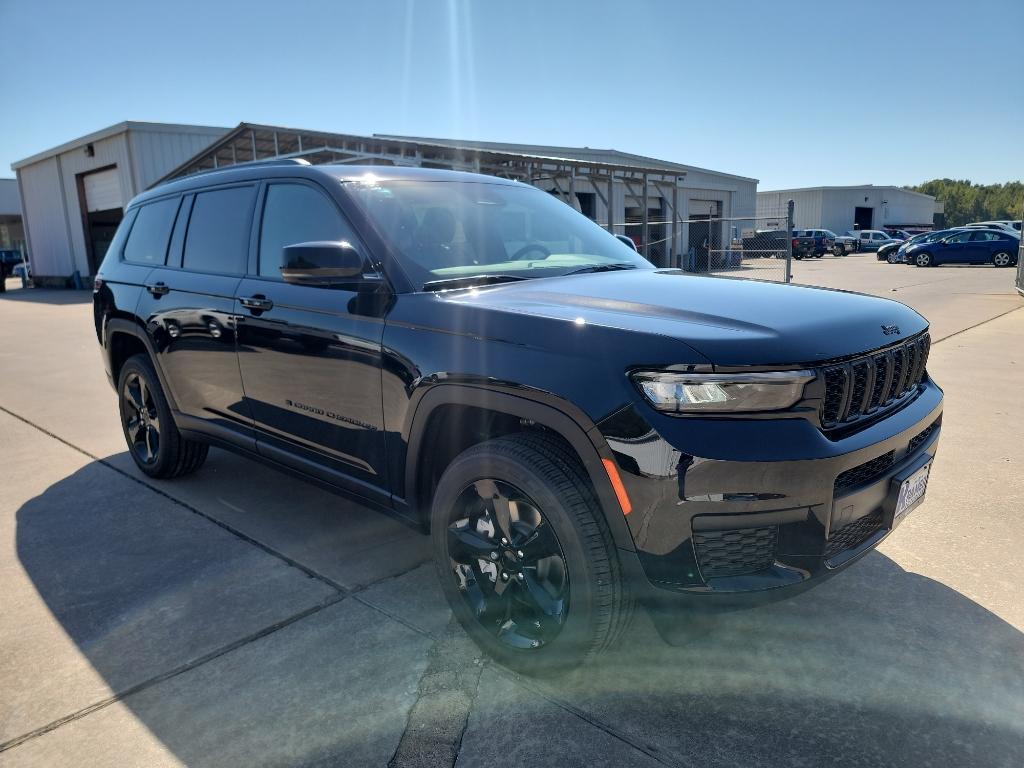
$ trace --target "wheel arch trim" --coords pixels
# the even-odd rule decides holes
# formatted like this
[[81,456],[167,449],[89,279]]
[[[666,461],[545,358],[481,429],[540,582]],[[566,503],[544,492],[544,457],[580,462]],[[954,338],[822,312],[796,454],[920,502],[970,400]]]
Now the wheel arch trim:
[[[123,318],[112,317],[106,320],[104,328],[103,348],[109,370],[113,371],[113,351],[111,341],[116,334],[125,334],[134,337],[140,341],[145,349],[155,370],[165,397],[171,410],[176,411],[177,405],[160,364],[159,357],[151,339],[137,320],[131,320]],[[117,382],[113,382],[116,389]]]
[[635,552],[635,546],[617,497],[602,461],[615,458],[597,427],[584,416],[573,417],[553,406],[527,397],[464,384],[446,384],[432,387],[420,400],[412,418],[404,470],[403,487],[406,502],[414,502],[418,489],[417,467],[431,415],[441,406],[458,405],[488,410],[531,421],[545,427],[565,439],[580,459],[584,470],[589,477],[617,548]]

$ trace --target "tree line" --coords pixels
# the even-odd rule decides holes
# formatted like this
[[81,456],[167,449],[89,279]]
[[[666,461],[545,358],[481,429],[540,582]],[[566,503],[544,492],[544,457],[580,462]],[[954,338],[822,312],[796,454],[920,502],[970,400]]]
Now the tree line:
[[968,180],[956,180],[944,178],[931,180],[915,186],[909,186],[910,190],[931,195],[944,205],[945,226],[952,227],[978,221],[1021,219],[1024,212],[1024,182],[1010,182],[1003,184],[974,184]]

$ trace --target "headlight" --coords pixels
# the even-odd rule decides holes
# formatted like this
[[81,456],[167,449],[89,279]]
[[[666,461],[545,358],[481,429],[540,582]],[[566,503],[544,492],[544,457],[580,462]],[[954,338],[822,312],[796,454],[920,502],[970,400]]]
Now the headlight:
[[805,385],[816,377],[813,372],[805,370],[743,374],[692,374],[657,371],[641,371],[632,374],[632,378],[646,398],[657,410],[672,413],[724,413],[772,411],[788,408],[802,398]]

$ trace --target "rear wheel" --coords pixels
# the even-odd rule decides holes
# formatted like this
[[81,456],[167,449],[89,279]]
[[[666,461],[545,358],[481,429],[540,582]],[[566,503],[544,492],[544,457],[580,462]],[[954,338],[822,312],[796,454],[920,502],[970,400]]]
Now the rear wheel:
[[205,461],[208,451],[207,444],[185,439],[180,435],[152,364],[146,355],[138,354],[126,360],[119,374],[118,389],[121,423],[130,454],[140,470],[151,477],[168,479],[196,471]]
[[926,252],[915,254],[914,259],[915,265],[919,267],[926,267],[933,266],[933,260],[931,254]]
[[576,458],[557,441],[538,435],[511,435],[473,446],[456,458],[443,474],[435,493],[431,518],[434,555],[441,583],[450,606],[469,635],[483,650],[510,668],[532,674],[555,672],[579,664],[611,643],[625,625],[630,611],[615,550],[604,516]]
[[992,260],[993,265],[997,267],[1008,267],[1012,263],[1013,259],[1009,253],[1005,252],[998,252],[993,255]]

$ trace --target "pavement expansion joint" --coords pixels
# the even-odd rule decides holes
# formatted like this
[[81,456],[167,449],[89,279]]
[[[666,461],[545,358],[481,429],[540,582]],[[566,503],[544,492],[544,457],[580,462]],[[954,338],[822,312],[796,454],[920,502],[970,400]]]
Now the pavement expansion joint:
[[480,678],[485,662],[479,650],[452,616],[442,636],[436,640],[428,653],[428,664],[419,682],[417,698],[410,710],[406,726],[395,752],[388,764],[388,768],[412,768],[416,766],[429,766],[443,768],[454,766],[460,753],[462,741],[477,694]]

